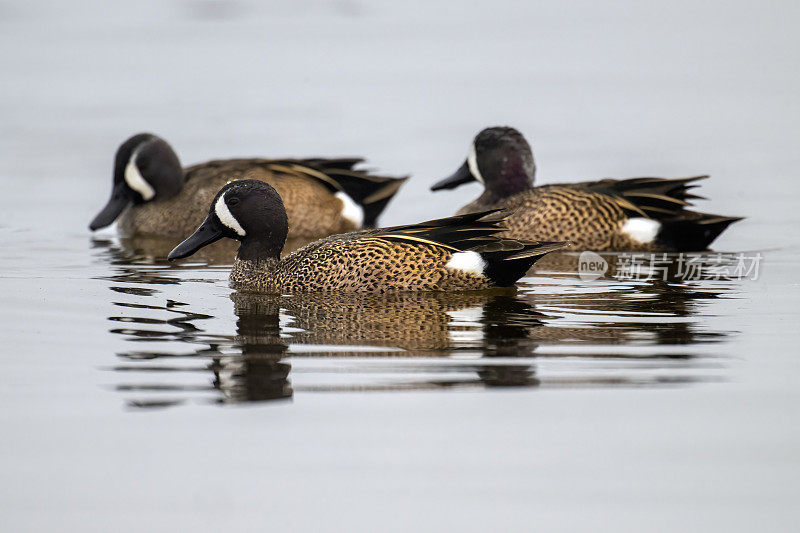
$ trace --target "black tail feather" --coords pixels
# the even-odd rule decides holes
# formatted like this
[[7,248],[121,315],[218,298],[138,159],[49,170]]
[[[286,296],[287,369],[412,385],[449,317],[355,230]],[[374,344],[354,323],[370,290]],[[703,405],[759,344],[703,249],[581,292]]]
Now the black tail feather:
[[666,248],[685,251],[700,251],[708,249],[710,245],[729,225],[742,219],[742,217],[731,217],[686,211],[681,216],[660,221],[662,225],[656,237],[656,242]]
[[[364,222],[363,224],[365,228],[372,228],[376,227],[377,219],[407,179],[407,177],[400,178],[384,178],[388,180],[375,187],[365,187],[363,183],[357,188],[351,186],[350,190],[343,184],[346,193],[355,199],[362,207],[364,211]],[[361,195],[361,190],[370,193],[357,200],[354,195]]]
[[495,250],[485,250],[477,249],[486,263],[484,274],[491,279],[494,284],[501,287],[511,286],[524,276],[533,265],[546,254],[569,246],[569,242],[533,242],[506,240],[489,246],[493,248],[502,248]]
[[[403,184],[408,178],[407,176],[398,178],[375,175],[366,170],[360,170],[353,168],[364,160],[359,158],[350,158],[328,159],[317,158],[302,160],[301,163],[322,172],[336,184],[343,191],[364,209],[364,227],[368,228],[375,227],[377,219]],[[331,186],[331,182],[325,184]]]

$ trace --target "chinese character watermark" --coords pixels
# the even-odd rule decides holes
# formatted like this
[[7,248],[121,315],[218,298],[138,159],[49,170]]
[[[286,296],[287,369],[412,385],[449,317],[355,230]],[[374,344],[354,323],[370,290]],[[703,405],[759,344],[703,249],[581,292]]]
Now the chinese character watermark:
[[589,281],[597,279],[605,275],[608,270],[608,263],[603,257],[596,253],[591,251],[585,251],[580,254],[578,261],[578,273],[580,278],[585,281]]
[[600,278],[611,270],[611,277],[620,280],[663,280],[676,279],[688,281],[713,280],[758,280],[762,257],[761,253],[741,253],[735,254],[709,253],[681,253],[677,254],[659,253],[621,253],[616,256],[616,264],[610,269],[608,261],[595,252],[585,251],[580,254],[578,262],[578,273],[580,278],[587,281]]

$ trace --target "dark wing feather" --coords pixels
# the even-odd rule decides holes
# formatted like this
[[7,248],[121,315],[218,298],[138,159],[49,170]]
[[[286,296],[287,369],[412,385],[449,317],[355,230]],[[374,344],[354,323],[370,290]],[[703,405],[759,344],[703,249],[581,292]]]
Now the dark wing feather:
[[568,242],[547,242],[525,241],[506,238],[501,234],[506,231],[505,219],[510,215],[509,211],[496,209],[428,221],[416,225],[399,226],[372,231],[365,234],[372,237],[402,242],[420,242],[445,248],[455,252],[472,251],[479,253],[488,261],[512,261],[538,257],[552,251],[568,246]]
[[496,234],[506,229],[504,222],[507,215],[500,210],[490,210],[428,221],[417,224],[391,227],[372,231],[368,234],[373,237],[390,240],[412,242],[420,242],[449,249],[455,251],[464,251],[471,250],[478,246],[498,240]]
[[275,159],[250,158],[217,160],[205,162],[185,169],[185,175],[187,180],[203,175],[238,174],[258,166],[271,173],[315,179],[333,193],[343,191],[364,209],[364,226],[373,228],[378,217],[408,177],[399,178],[376,175],[365,169],[355,169],[357,165],[363,162],[361,157],[343,158]]
[[649,177],[634,178],[622,180],[607,179],[576,185],[591,192],[603,194],[612,197],[626,213],[650,218],[661,219],[675,216],[691,205],[691,200],[703,198],[689,192],[699,185],[695,182],[709,177],[704,175],[685,178],[672,179]]
[[354,170],[355,166],[365,161],[364,158],[358,157],[352,157],[348,158],[308,158],[295,161],[324,171],[331,170]]
[[364,160],[360,158],[339,158],[335,159],[314,158],[298,160],[275,160],[269,166],[270,171],[287,172],[312,178],[318,180],[333,192],[343,191],[364,209],[364,226],[373,228],[377,219],[408,177],[390,177],[373,174],[369,170],[353,168]]

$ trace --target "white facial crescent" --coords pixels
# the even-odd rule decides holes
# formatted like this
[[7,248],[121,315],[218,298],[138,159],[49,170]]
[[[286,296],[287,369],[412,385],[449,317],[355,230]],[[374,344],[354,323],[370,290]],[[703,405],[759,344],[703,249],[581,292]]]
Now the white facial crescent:
[[485,184],[484,180],[482,176],[478,167],[477,160],[476,151],[475,146],[473,141],[467,159],[468,168],[473,176],[478,181],[482,184]]
[[224,194],[219,196],[219,197],[215,204],[215,213],[219,220],[227,227],[232,230],[240,236],[244,236],[247,234],[230,211],[225,202],[225,194]]
[[151,200],[155,195],[155,190],[142,176],[135,162],[139,150],[135,150],[131,156],[126,166],[124,173],[124,180],[130,188],[140,194],[145,201]]

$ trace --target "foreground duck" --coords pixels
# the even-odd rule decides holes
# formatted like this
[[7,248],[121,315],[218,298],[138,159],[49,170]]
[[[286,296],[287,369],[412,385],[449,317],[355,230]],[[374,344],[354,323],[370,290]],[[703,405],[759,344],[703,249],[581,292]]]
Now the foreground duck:
[[434,191],[455,188],[462,184],[477,180],[486,188],[480,197],[460,209],[457,214],[500,208],[513,211],[507,220],[510,237],[540,240],[569,240],[579,248],[596,250],[689,251],[703,250],[732,223],[742,218],[699,213],[685,209],[696,196],[689,192],[703,176],[678,179],[668,179],[648,177],[621,180],[607,179],[590,182],[534,186],[535,166],[530,146],[521,133],[511,127],[493,127],[482,130],[473,140],[467,160],[454,174],[430,187]]
[[119,218],[118,228],[127,235],[155,235],[183,237],[197,227],[206,214],[208,203],[226,182],[233,179],[250,178],[267,182],[277,189],[284,201],[290,222],[290,238],[316,238],[375,225],[377,218],[406,179],[377,176],[353,167],[363,160],[357,158],[284,160],[250,159],[234,159],[210,161],[182,169],[178,157],[167,142],[152,134],[144,133],[133,136],[121,145],[116,154],[112,194],[107,204],[91,223],[90,229],[95,230],[109,225]]
[[494,211],[476,213],[416,224],[337,235],[314,242],[281,259],[280,254],[289,230],[286,212],[280,196],[274,188],[261,181],[241,180],[226,184],[213,199],[208,216],[196,231],[168,255],[170,260],[183,258],[226,236],[241,242],[230,276],[231,284],[236,288],[275,294],[328,291],[372,292],[411,291],[453,291],[512,286],[543,254],[566,247],[565,242],[527,242],[504,238],[496,234],[504,231],[504,214]]

